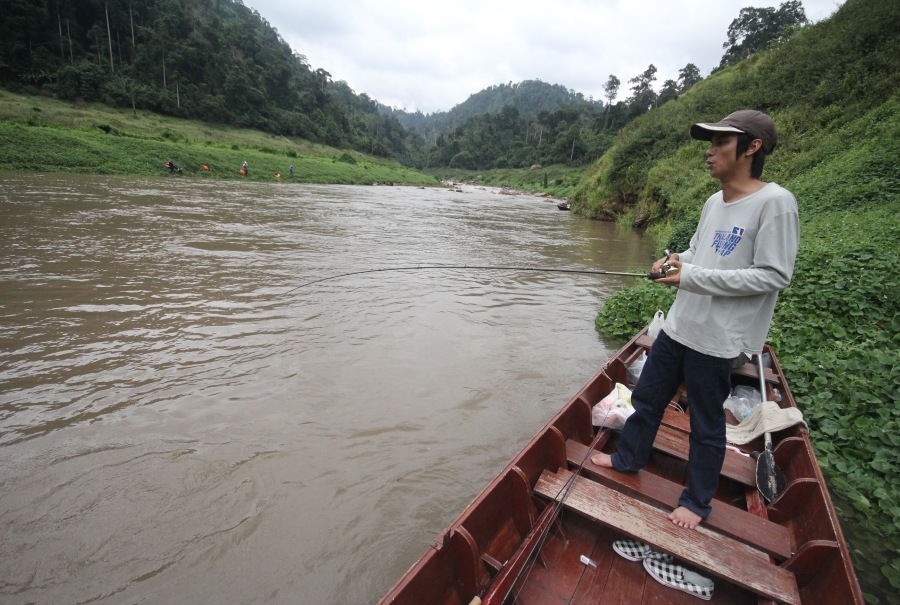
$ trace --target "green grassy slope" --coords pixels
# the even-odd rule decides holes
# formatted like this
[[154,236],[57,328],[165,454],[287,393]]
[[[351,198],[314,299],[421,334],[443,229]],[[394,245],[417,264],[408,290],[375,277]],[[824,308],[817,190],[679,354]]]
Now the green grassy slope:
[[[250,166],[250,179],[275,181],[275,173],[287,180],[289,166],[293,164],[295,172],[294,182],[341,184],[405,183],[438,185],[435,178],[395,162],[266,133],[162,116],[141,111],[137,113],[96,104],[77,106],[42,97],[26,96],[0,91],[0,166],[7,170],[143,175],[169,175],[163,163],[170,159],[183,170],[176,178],[245,178],[237,172],[245,160]],[[201,168],[204,163],[211,167],[210,172]]]

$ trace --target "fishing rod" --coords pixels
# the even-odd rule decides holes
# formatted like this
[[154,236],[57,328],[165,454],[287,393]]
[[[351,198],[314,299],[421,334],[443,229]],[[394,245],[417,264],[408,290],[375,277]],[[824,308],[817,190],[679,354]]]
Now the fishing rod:
[[604,270],[576,269],[543,267],[525,266],[462,265],[418,265],[416,266],[388,267],[362,270],[333,275],[303,283],[288,290],[285,294],[289,294],[297,290],[314,284],[350,276],[383,272],[451,269],[511,271],[546,272],[599,275],[608,275],[638,277],[656,280],[673,274],[678,270],[668,265],[664,265],[662,271],[646,273],[611,271]]

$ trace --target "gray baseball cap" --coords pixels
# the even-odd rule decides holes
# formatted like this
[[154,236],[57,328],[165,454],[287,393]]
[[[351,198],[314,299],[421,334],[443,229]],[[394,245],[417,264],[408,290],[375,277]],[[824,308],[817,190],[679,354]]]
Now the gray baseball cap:
[[767,114],[754,110],[740,110],[733,113],[716,123],[698,123],[691,126],[690,135],[695,139],[709,141],[716,132],[724,132],[745,133],[762,141],[762,147],[767,155],[775,149],[777,140],[777,130],[773,120]]

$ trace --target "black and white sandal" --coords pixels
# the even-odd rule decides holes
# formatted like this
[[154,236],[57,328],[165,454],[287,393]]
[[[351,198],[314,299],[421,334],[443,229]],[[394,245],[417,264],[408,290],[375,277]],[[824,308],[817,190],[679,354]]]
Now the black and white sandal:
[[668,554],[652,550],[651,545],[635,540],[618,540],[613,542],[612,547],[615,552],[624,558],[630,561],[641,561],[647,559],[654,559],[666,562],[670,562],[674,559]]
[[669,563],[651,558],[646,558],[643,562],[643,566],[650,576],[658,582],[664,585],[705,600],[710,600],[713,595],[714,585],[713,581],[679,565]]

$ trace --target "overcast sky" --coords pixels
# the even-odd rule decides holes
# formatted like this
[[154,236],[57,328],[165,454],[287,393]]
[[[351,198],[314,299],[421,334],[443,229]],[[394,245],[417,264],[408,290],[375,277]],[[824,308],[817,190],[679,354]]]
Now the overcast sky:
[[[665,79],[677,80],[679,69],[693,62],[705,77],[719,64],[729,25],[744,7],[776,7],[783,1],[751,0],[257,0],[243,0],[274,27],[295,52],[305,55],[312,69],[323,68],[336,80],[344,80],[356,93],[364,93],[389,106],[427,113],[448,110],[490,85],[538,79],[551,84],[559,84],[597,99],[604,99],[603,85],[612,73],[622,81],[618,101],[630,96],[628,81],[654,64],[657,68],[657,91]],[[816,22],[830,17],[844,0],[801,0],[809,20]]]

